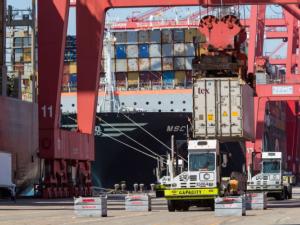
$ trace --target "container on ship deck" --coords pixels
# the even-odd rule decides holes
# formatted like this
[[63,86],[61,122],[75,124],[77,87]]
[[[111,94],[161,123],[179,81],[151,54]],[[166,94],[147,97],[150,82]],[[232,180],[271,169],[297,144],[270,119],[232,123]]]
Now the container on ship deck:
[[119,72],[115,73],[116,84],[117,88],[122,90],[126,89],[126,83],[127,77],[127,73],[122,72]]
[[129,90],[131,88],[137,88],[139,83],[139,73],[137,72],[130,72],[127,74],[128,86]]
[[185,33],[183,29],[175,29],[173,32],[174,38],[174,42],[181,43],[185,41]]
[[69,83],[69,74],[64,74],[62,80],[62,85],[63,87],[67,87]]
[[161,41],[161,31],[159,30],[153,30],[151,31],[150,32],[150,43],[160,43]]
[[117,46],[116,44],[116,58],[119,59],[126,59],[127,55],[126,57],[126,45],[122,44],[118,44]]
[[164,58],[162,59],[163,63],[163,70],[167,71],[168,70],[173,70],[173,58]]
[[151,69],[149,70],[154,71],[160,71],[162,70],[161,59],[162,58],[150,58],[150,63],[151,67],[150,65]]
[[183,43],[178,43],[174,44],[174,56],[185,56],[185,44]]
[[116,39],[116,43],[119,44],[123,44],[127,43],[127,33],[125,32],[115,32],[114,35]]
[[163,86],[167,87],[170,86],[168,87],[173,87],[174,85],[175,79],[174,81],[175,75],[174,71],[165,71],[164,73],[163,71],[162,78],[163,82]]
[[116,72],[127,72],[128,68],[127,67],[127,60],[125,59],[117,59],[116,62]]
[[165,57],[172,57],[174,54],[173,48],[173,44],[162,44],[162,56]]
[[175,74],[175,86],[182,86],[182,88],[185,84],[186,76],[186,72],[184,71],[176,71]]
[[70,74],[74,74],[77,73],[77,66],[75,62],[71,62],[69,65],[69,72]]
[[161,45],[159,44],[150,44],[149,49],[149,56],[152,57],[161,57]]
[[205,78],[196,80],[194,84],[193,91],[194,95],[193,100],[193,110],[194,118],[193,123],[194,129],[193,133],[195,138],[217,138],[220,140],[236,139],[237,140],[254,140],[254,93],[252,88],[241,80],[236,78]]
[[145,89],[152,89],[161,88],[161,84],[162,74],[161,72],[156,72],[150,71],[152,72],[141,72],[140,75],[140,88]]
[[139,54],[139,50],[138,45],[127,45],[127,58],[137,58]]
[[70,74],[69,77],[69,83],[72,85],[76,85],[77,83],[77,74]]
[[127,34],[127,43],[130,44],[134,44],[138,43],[138,33],[135,31],[128,31]]
[[140,43],[149,43],[149,32],[147,31],[141,30],[143,31],[138,31],[139,44]]
[[139,70],[138,65],[138,59],[128,59],[128,71],[138,71]]
[[172,43],[172,30],[168,29],[164,29],[163,31],[162,29],[162,43]]
[[185,58],[183,57],[175,57],[174,60],[174,70],[185,70]]
[[149,58],[149,44],[140,44],[139,47],[139,58]]
[[192,42],[194,41],[194,37],[195,37],[200,33],[196,30],[198,29],[193,28],[191,29],[185,29],[185,42]]
[[139,70],[142,71],[149,71],[150,69],[150,65],[149,58],[140,58],[139,61]]
[[194,58],[195,57],[186,57],[185,60],[185,66],[186,70],[192,70],[192,62]]
[[185,56],[186,56],[190,57],[195,56],[195,51],[194,44],[192,43],[186,43],[185,46]]

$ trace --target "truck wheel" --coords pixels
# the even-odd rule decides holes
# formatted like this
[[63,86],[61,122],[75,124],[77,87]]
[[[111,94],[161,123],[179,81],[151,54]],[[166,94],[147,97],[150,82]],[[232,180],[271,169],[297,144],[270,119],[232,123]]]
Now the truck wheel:
[[213,199],[210,204],[210,207],[213,212],[215,209],[215,201]]
[[167,201],[168,207],[168,211],[171,212],[175,212],[175,204],[174,200],[169,200]]

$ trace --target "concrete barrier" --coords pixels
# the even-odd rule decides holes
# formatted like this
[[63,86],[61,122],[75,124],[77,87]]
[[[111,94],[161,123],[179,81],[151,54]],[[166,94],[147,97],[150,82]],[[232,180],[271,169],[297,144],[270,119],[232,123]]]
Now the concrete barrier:
[[243,196],[229,196],[227,197],[219,197],[215,199],[215,216],[245,216],[246,214],[246,208],[245,197]]
[[246,209],[249,210],[263,210],[267,208],[267,197],[266,193],[262,192],[258,193],[247,193],[246,196]]
[[74,211],[77,216],[82,217],[106,217],[107,215],[107,197],[80,197],[78,198],[74,198]]
[[145,194],[133,194],[131,195],[127,195],[125,198],[125,210],[128,211],[151,211],[151,198],[149,195]]

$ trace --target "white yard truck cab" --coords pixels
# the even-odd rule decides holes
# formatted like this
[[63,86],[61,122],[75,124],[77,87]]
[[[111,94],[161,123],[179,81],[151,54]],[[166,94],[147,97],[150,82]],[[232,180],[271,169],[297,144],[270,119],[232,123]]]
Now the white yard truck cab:
[[292,196],[292,186],[288,182],[284,182],[283,178],[282,159],[282,152],[262,152],[262,172],[252,177],[250,176],[247,183],[247,192],[267,192],[267,196],[271,197],[275,197],[277,200],[281,200],[293,197]]
[[170,186],[165,189],[164,192],[165,197],[168,201],[168,211],[183,210],[188,210],[189,207],[193,205],[198,206],[202,206],[214,208],[214,199],[219,193],[220,176],[219,157],[219,142],[216,140],[190,140],[188,143],[188,171],[182,173],[175,177],[170,177]]

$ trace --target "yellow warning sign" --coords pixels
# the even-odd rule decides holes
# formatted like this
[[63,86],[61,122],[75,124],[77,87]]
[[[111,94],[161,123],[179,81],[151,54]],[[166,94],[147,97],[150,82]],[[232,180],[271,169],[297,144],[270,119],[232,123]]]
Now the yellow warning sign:
[[227,117],[228,115],[228,114],[225,110],[223,113],[223,117]]
[[236,111],[232,112],[232,116],[234,117],[238,117],[239,116],[238,112],[234,112]]
[[214,119],[214,115],[212,114],[208,114],[207,119],[209,121],[213,121]]

